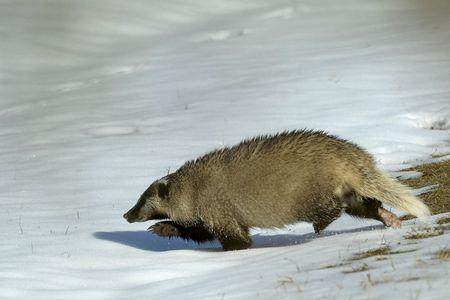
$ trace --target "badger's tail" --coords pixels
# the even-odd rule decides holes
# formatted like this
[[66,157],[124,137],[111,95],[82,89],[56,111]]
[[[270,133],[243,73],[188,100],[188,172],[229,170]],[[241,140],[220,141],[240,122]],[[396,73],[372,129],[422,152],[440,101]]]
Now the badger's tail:
[[380,170],[376,170],[376,176],[371,178],[368,176],[363,184],[354,186],[355,191],[362,196],[376,199],[391,206],[407,212],[419,218],[425,218],[431,215],[427,206],[417,197],[413,196],[410,188],[402,184],[395,179],[392,178]]

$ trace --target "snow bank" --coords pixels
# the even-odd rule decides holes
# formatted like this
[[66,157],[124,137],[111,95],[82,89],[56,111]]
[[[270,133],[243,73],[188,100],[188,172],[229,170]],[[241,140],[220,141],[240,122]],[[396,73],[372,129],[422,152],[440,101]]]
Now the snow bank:
[[[374,264],[372,275],[392,274],[392,282],[370,286],[361,283],[368,278],[365,272],[344,275],[340,270],[319,269],[327,264],[338,264],[361,248],[372,247],[384,241],[394,245],[404,231],[366,230],[377,224],[343,217],[327,231],[343,234],[316,238],[309,224],[298,224],[268,236],[266,231],[255,230],[254,249],[230,253],[221,252],[217,243],[200,246],[177,240],[167,241],[145,233],[143,224],[127,225],[121,216],[151,181],[178,167],[185,161],[214,148],[235,143],[245,137],[303,127],[322,129],[359,143],[373,153],[382,168],[393,171],[428,160],[432,156],[449,156],[450,84],[450,7],[447,1],[255,1],[77,1],[4,1],[0,6],[0,201],[2,209],[0,213],[0,299],[72,299],[84,297],[91,299],[151,298],[180,299],[280,299],[321,297],[386,298],[393,289],[409,294],[438,298],[448,291],[448,265],[427,260],[433,251],[448,244],[448,234],[416,245],[419,250],[399,256],[391,266],[390,260]],[[429,274],[418,280],[402,281],[402,275],[424,271]],[[414,264],[426,259],[426,267],[417,269]]]

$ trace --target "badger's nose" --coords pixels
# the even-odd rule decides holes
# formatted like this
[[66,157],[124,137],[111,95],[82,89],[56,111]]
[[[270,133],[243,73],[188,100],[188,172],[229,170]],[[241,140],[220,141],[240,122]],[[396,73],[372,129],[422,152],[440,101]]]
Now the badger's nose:
[[123,217],[128,221],[126,222],[133,223],[134,223],[136,218],[133,213],[128,212],[123,215]]

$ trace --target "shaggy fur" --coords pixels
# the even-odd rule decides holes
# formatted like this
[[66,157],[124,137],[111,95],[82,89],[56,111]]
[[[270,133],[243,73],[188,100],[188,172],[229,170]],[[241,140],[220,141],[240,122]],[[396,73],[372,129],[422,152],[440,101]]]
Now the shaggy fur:
[[357,217],[377,219],[388,226],[399,227],[400,222],[395,215],[382,208],[382,202],[420,217],[429,216],[429,210],[419,199],[411,195],[410,190],[378,169],[370,155],[363,149],[349,142],[320,131],[309,131],[302,130],[282,133],[272,136],[262,136],[246,140],[235,146],[211,152],[195,160],[187,162],[175,172],[152,183],[132,209],[123,216],[130,222],[167,218],[172,220],[157,223],[148,229],[161,236],[176,236],[201,242],[207,241],[217,238],[225,250],[247,249],[252,243],[247,230],[252,227],[277,228],[300,221],[311,222],[317,234],[344,212]]

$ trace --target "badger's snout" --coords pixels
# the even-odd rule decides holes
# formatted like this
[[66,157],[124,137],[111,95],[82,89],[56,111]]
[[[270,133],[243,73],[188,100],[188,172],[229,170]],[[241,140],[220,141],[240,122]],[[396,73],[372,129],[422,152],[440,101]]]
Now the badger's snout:
[[129,211],[122,216],[130,223],[132,223],[136,222],[137,216],[137,214],[135,213],[131,210]]
[[129,216],[128,213],[126,213],[122,216],[129,222],[131,221],[128,220]]

